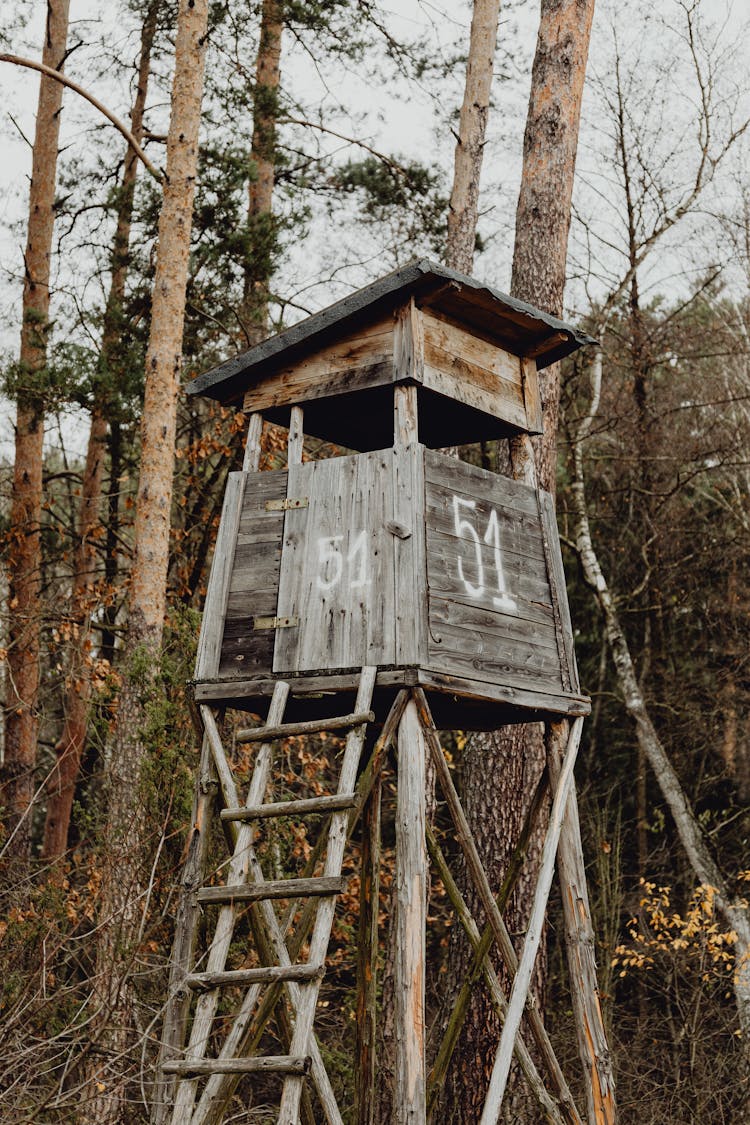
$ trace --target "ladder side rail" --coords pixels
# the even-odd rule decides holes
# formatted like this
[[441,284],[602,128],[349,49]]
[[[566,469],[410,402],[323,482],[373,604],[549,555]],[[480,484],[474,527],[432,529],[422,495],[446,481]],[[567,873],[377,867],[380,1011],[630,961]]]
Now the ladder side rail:
[[198,777],[191,818],[191,832],[181,878],[180,898],[177,910],[174,944],[170,960],[167,1004],[165,1010],[156,1085],[153,1093],[151,1125],[166,1125],[172,1106],[177,1083],[175,1079],[166,1079],[162,1071],[163,1064],[181,1056],[185,1042],[190,995],[186,982],[191,967],[200,912],[193,898],[194,893],[203,880],[212,809],[216,796],[217,781],[212,766],[209,741],[204,730],[202,740]]
[[[200,995],[197,1002],[185,1057],[187,1062],[204,1058],[219,997],[218,989],[213,989]],[[211,974],[223,971],[233,936],[237,909],[233,902],[220,908],[205,970]],[[255,829],[252,824],[242,824],[237,832],[234,852],[230,862],[227,878],[235,885],[247,880],[250,847]],[[250,784],[247,800],[248,804],[262,803],[272,763],[272,751],[269,744],[263,744],[260,748]],[[187,1125],[191,1118],[197,1090],[196,1079],[185,1079],[178,1087],[173,1114],[173,1125]],[[206,727],[215,765],[220,777],[231,773],[213,715],[209,711],[211,722]],[[289,691],[288,683],[280,681],[275,685],[268,715],[275,724],[282,719]],[[261,986],[256,984],[256,1002]],[[204,719],[208,708],[201,708]]]
[[[320,983],[316,980],[301,988],[294,1033],[289,1054],[305,1054],[311,1036]],[[324,877],[336,877],[341,875],[347,834],[348,816],[345,810],[333,814],[328,835],[328,845],[324,870]],[[336,898],[321,899],[310,943],[309,962],[316,965],[325,962],[335,910]],[[348,735],[339,779],[338,793],[349,793],[353,791],[365,736],[366,729],[364,725],[351,730]],[[288,1077],[284,1083],[278,1125],[296,1125],[303,1081],[296,1077]],[[368,665],[362,671],[355,708],[359,712],[368,711],[374,689],[377,668]]]

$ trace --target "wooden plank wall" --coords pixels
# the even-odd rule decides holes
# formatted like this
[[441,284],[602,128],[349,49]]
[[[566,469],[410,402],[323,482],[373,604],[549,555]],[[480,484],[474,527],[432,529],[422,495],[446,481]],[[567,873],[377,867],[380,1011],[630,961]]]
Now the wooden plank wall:
[[552,693],[564,690],[555,624],[555,612],[549,583],[539,508],[534,489],[428,450],[425,454],[427,532],[427,572],[429,591],[429,634],[426,667],[441,672]]
[[244,474],[245,485],[229,586],[218,673],[221,678],[232,676],[250,676],[271,671],[273,656],[274,631],[254,629],[255,618],[276,615],[284,515],[283,511],[266,511],[265,505],[268,500],[283,500],[287,493],[287,470]]
[[[519,428],[535,430],[536,416],[528,418],[524,394],[531,400],[536,383],[536,368],[533,362],[522,372],[522,359],[460,327],[421,310],[424,341],[424,386],[500,418]],[[528,381],[529,391],[524,391]]]
[[273,666],[274,673],[359,667],[368,664],[394,664],[396,658],[394,537],[386,525],[393,520],[392,507],[393,450],[329,459],[289,468],[289,497],[307,497],[310,506],[287,511],[278,606],[279,616],[299,618],[299,627],[278,629]]
[[393,379],[393,318],[390,316],[374,324],[360,329],[335,343],[281,369],[271,370],[268,375],[261,377],[246,393],[244,400],[244,411],[267,411],[274,407],[303,402],[356,391],[364,388],[391,383]]

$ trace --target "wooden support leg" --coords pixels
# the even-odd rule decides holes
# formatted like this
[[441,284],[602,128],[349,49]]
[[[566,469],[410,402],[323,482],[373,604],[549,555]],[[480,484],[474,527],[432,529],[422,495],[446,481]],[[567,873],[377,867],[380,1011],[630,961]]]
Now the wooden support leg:
[[[561,830],[557,861],[565,923],[567,956],[579,1051],[584,1071],[589,1125],[614,1125],[616,1118],[613,1076],[608,1046],[600,1007],[595,958],[595,942],[587,890],[576,793],[571,787]],[[547,758],[554,786],[558,785],[568,733],[568,721],[549,724],[547,732]]]
[[[431,857],[444,884],[448,897],[456,912],[457,917],[474,951],[479,963],[479,970],[484,976],[495,1009],[502,1020],[506,1018],[508,1003],[489,957],[489,943],[483,948],[483,941],[475,921],[453,878],[431,827],[427,825],[427,841]],[[544,1115],[544,1120],[556,1125],[563,1125],[563,1118],[556,1104],[548,1092],[520,1035],[516,1037],[515,1050],[521,1069]],[[492,936],[489,927],[487,932]]]
[[250,416],[243,465],[243,472],[257,472],[259,469],[261,453],[261,443],[263,427],[263,416],[259,413],[255,413]]
[[426,1117],[425,1028],[425,956],[427,861],[425,842],[425,740],[414,700],[409,700],[398,730],[398,764],[396,832],[396,959],[394,968],[395,982],[396,1062],[395,1118],[398,1125],[424,1125]]
[[376,1070],[375,1064],[377,993],[378,924],[380,877],[380,825],[382,782],[379,776],[363,810],[362,825],[362,847],[357,972],[357,1066],[355,1074],[356,1088],[356,1125],[374,1125],[376,1104],[375,1090]]
[[515,1043],[528,994],[535,960],[542,934],[545,912],[551,886],[558,844],[569,793],[573,782],[573,771],[580,741],[583,719],[576,719],[571,730],[555,796],[543,848],[541,864],[522,954],[513,984],[506,1018],[503,1028],[480,1125],[497,1125],[499,1118]]
[[216,794],[217,784],[211,761],[211,754],[208,738],[204,733],[199,770],[199,783],[194,800],[189,841],[182,875],[180,896],[175,925],[175,940],[170,962],[169,983],[156,1085],[152,1101],[152,1125],[165,1125],[170,1115],[177,1081],[176,1076],[166,1076],[161,1069],[163,1063],[181,1057],[185,1042],[190,992],[183,982],[191,969],[200,910],[195,897],[195,892],[203,882],[204,868],[212,809]]
[[[426,735],[429,748],[435,765],[437,778],[453,820],[457,839],[463,853],[470,876],[478,893],[489,923],[492,927],[495,942],[509,973],[513,975],[518,971],[518,961],[510,936],[497,906],[471,831],[442,751],[427,700],[421,688],[416,688],[413,692]],[[581,1119],[549,1039],[537,1007],[529,1006],[527,1014],[531,1034],[552,1081],[552,1085],[565,1119],[571,1125],[581,1125]]]

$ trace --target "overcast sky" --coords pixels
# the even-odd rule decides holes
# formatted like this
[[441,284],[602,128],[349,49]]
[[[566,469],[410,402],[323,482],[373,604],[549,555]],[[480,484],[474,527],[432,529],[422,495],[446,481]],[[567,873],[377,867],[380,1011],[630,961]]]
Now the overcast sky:
[[[531,0],[504,4],[497,61],[502,80],[496,80],[483,175],[480,229],[488,239],[486,252],[477,260],[475,273],[503,289],[509,284],[513,223],[520,166],[522,134],[539,7]],[[31,71],[0,64],[0,349],[12,357],[18,348],[22,252],[30,159],[29,141],[33,136],[39,76]],[[458,68],[436,90],[396,81],[373,91],[354,68],[342,76],[347,101],[361,118],[360,134],[376,148],[426,160],[437,159],[450,179],[453,145],[447,119],[460,105],[464,72]],[[595,86],[610,53],[616,0],[598,0],[588,69],[592,80],[585,97],[578,171],[602,193],[601,203],[593,206],[594,218],[605,225],[614,221],[608,214],[610,188],[602,177],[602,154],[610,143],[596,122]],[[468,42],[469,1],[393,0],[391,18],[397,31],[421,36],[435,54],[449,54]],[[134,58],[138,43],[132,26],[122,17],[120,5],[112,0],[71,0],[71,40],[98,41],[103,30],[113,53],[125,61]],[[339,289],[315,286],[323,260],[328,268],[335,259],[336,240],[322,222],[304,253],[290,254],[288,261],[303,285],[309,281],[309,307],[318,307],[362,280],[353,274],[339,278]],[[5,0],[0,15],[0,44],[5,49],[39,58],[46,0]],[[100,63],[84,47],[71,56],[65,69],[125,119],[130,99],[126,84]],[[99,142],[102,132],[96,110],[66,90],[61,138],[63,159]],[[305,54],[285,40],[281,74],[313,98],[321,89],[321,79]],[[739,41],[739,76],[744,77],[750,68],[750,53],[743,25],[743,3],[731,4],[724,38]],[[658,59],[659,43],[637,43],[638,35],[655,36],[655,22],[643,34],[634,18],[620,33],[636,37],[630,49],[644,51],[644,67],[651,51]],[[12,416],[0,403],[0,458],[12,457]],[[66,441],[81,449],[85,439],[85,419],[74,419],[65,424]],[[571,316],[585,305],[585,289],[574,280],[568,288]],[[679,253],[654,275],[655,286],[685,266]],[[655,0],[649,7],[659,17],[675,13],[675,0]],[[723,0],[703,0],[707,12],[722,16],[728,8]],[[58,264],[58,284],[64,287],[66,263]],[[153,109],[148,120],[152,128],[160,110]],[[619,5],[620,18],[632,7]],[[679,117],[666,126],[679,129]]]

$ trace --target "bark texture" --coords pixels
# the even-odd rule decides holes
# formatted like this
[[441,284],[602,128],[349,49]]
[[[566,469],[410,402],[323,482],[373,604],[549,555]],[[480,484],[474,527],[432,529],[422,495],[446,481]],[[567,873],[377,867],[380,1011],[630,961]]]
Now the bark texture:
[[283,6],[280,0],[262,0],[260,38],[256,66],[256,81],[254,93],[254,113],[248,205],[248,224],[251,241],[245,272],[244,295],[241,320],[247,346],[257,343],[268,334],[269,283],[272,270],[275,241],[275,227],[272,208],[275,177],[276,131],[280,74],[281,43],[283,28]]
[[[104,533],[101,512],[108,426],[107,405],[110,396],[111,372],[115,369],[121,334],[121,317],[127,276],[130,235],[138,158],[132,148],[128,148],[120,191],[112,256],[111,282],[104,318],[97,395],[93,407],[83,479],[70,615],[73,632],[70,662],[66,679],[63,732],[55,748],[56,764],[47,784],[47,803],[42,854],[44,859],[53,859],[65,853],[75,788],[86,739],[92,690],[91,647],[91,614],[97,602],[96,592],[98,543]],[[131,133],[140,144],[143,136],[143,120],[157,13],[161,0],[151,0],[142,29],[137,87],[131,115]]]
[[466,274],[472,273],[478,217],[479,187],[490,101],[490,95],[499,16],[500,0],[474,0],[464,93],[455,152],[454,175],[447,224],[446,264]]
[[[582,98],[595,0],[542,0],[539,29],[532,71],[531,90],[524,138],[522,178],[517,206],[511,293],[556,316],[562,315],[570,218]],[[559,366],[555,364],[541,372],[541,389],[544,412],[544,434],[535,442],[538,480],[541,486],[555,494],[556,446],[559,406]]]
[[[517,210],[511,293],[555,315],[562,313],[571,204],[581,104],[594,0],[542,0],[525,135],[522,177]],[[536,724],[507,727],[501,731],[475,736],[467,747],[464,769],[464,804],[493,887],[499,886],[525,820],[528,807],[546,759],[541,727]],[[483,988],[473,995],[464,1035],[449,1075],[445,1120],[471,1122],[484,1100],[500,1029],[487,992]],[[541,374],[545,433],[534,441],[537,483],[554,495],[559,394],[559,368],[555,365]],[[523,938],[548,816],[542,815],[529,843],[526,865],[505,916],[510,930]],[[538,1110],[519,1081],[511,1082],[503,1108],[503,1120],[515,1122],[536,1122]],[[510,443],[511,475],[528,480],[527,443],[521,439]],[[546,961],[543,945],[536,964],[532,991],[542,1006]],[[463,959],[451,966],[450,978],[455,984],[466,967]],[[460,958],[455,948],[451,958]]]
[[[11,514],[14,542],[8,567],[10,616],[5,753],[2,775],[2,796],[6,834],[12,837],[7,854],[23,867],[30,859],[31,805],[34,793],[38,724],[39,663],[41,618],[41,549],[42,473],[44,418],[43,386],[49,324],[50,278],[59,129],[63,86],[45,75],[40,82],[30,190],[28,231],[24,262],[24,281],[19,372],[21,381],[17,402],[15,459]],[[69,0],[48,0],[42,63],[56,70],[62,68],[66,53]]]
[[208,0],[179,0],[170,125],[167,144],[167,170],[159,228],[150,335],[146,363],[146,388],[141,434],[142,450],[135,527],[135,549],[131,582],[129,625],[117,719],[107,769],[106,865],[104,869],[96,980],[101,1016],[98,1047],[103,1063],[91,1081],[105,1087],[90,1103],[88,1119],[101,1125],[121,1121],[125,1094],[118,1057],[129,1050],[134,1001],[127,975],[137,951],[148,871],[148,831],[139,795],[145,748],[143,741],[147,699],[158,665],[165,613],[176,417],[193,203],[198,157],[198,145],[205,58]]

